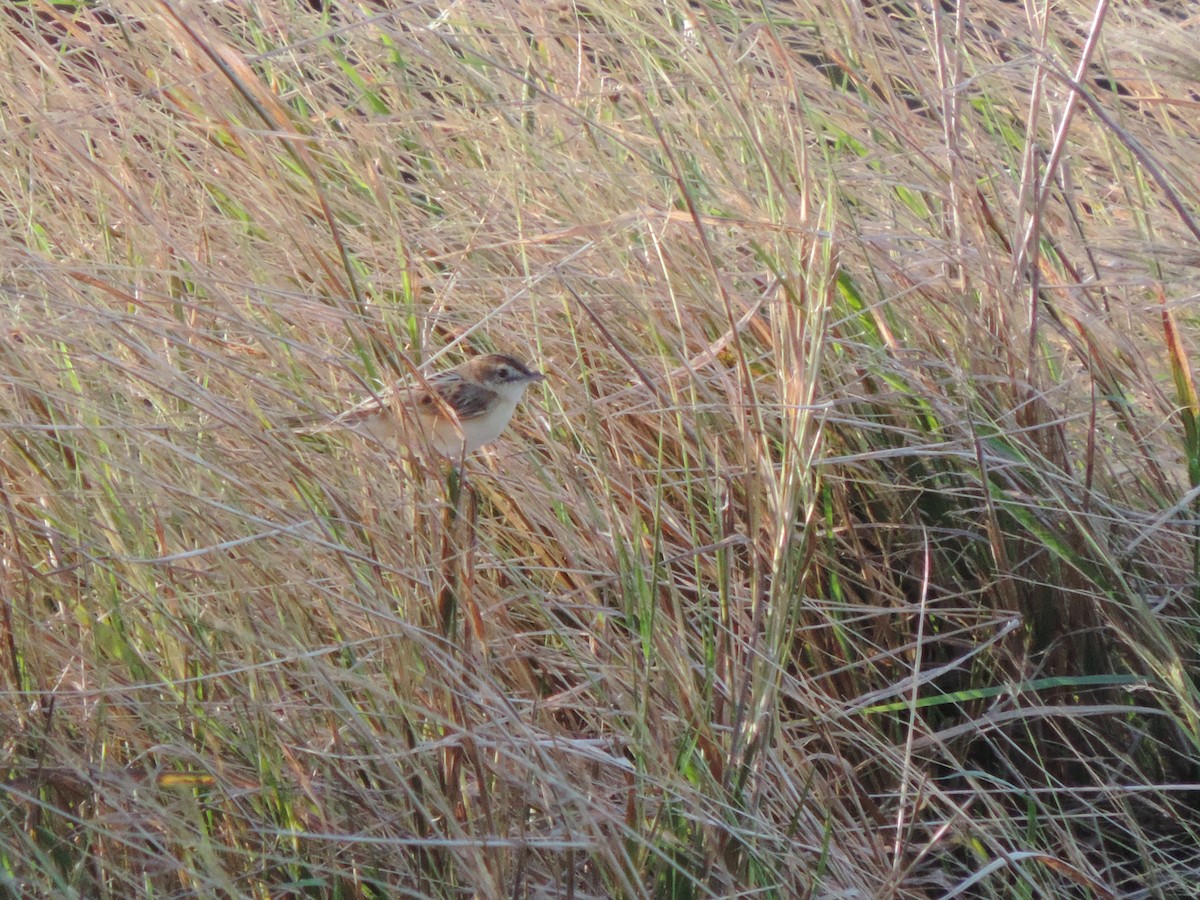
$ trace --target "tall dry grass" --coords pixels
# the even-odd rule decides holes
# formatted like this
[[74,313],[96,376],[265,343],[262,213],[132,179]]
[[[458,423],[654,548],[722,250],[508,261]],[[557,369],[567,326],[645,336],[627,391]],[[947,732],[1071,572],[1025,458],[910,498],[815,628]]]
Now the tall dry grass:
[[[840,4],[175,2],[47,3],[9,3],[0,19],[0,208],[3,212],[0,445],[0,892],[13,896],[1188,897],[1198,878],[1197,552],[1200,408],[1191,376],[1198,287],[1197,21],[1189,5]],[[302,441],[284,426],[294,415],[323,416],[383,384],[496,347],[549,372],[508,435],[457,475],[393,458],[349,434]]]

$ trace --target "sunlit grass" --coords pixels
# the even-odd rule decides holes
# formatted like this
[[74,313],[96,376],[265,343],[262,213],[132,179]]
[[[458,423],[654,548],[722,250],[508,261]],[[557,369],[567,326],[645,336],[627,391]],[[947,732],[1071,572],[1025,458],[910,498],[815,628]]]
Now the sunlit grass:
[[[115,896],[1179,896],[1197,882],[1199,701],[1196,695],[1198,408],[1193,380],[1197,156],[1188,75],[1200,62],[1167,5],[1109,10],[1069,130],[1060,128],[1091,9],[1057,5],[1043,31],[1009,3],[975,6],[962,19],[916,7],[472,4],[390,9],[368,5],[128,3],[11,4],[0,21],[2,269],[0,509],[0,894]],[[505,437],[458,471],[390,456],[352,434],[295,435],[290,421],[325,417],[385,384],[498,349],[546,370]]]

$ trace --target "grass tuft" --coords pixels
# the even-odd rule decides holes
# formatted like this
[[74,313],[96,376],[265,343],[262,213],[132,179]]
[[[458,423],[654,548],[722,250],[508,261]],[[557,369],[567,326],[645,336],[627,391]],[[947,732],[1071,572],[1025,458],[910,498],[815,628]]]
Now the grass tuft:
[[[1200,417],[1190,351],[1197,338],[1194,46],[1178,37],[1185,4],[1045,8],[811,4],[481,3],[440,6],[332,3],[189,4],[10,3],[0,15],[0,303],[0,833],[0,894],[18,896],[1165,897],[1189,895],[1200,876],[1198,660]],[[504,437],[457,472],[392,456],[352,434],[295,435],[288,422],[325,418],[380,387],[493,350],[515,354],[547,372]]]

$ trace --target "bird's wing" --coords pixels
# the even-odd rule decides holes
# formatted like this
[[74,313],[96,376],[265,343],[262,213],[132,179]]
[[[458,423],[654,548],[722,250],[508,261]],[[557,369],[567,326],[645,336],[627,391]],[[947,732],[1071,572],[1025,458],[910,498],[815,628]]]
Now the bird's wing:
[[431,414],[445,414],[446,410],[453,412],[458,421],[466,421],[483,415],[497,396],[495,391],[464,379],[456,373],[446,371],[427,379],[430,390],[417,390],[413,392],[414,401],[418,410]]
[[355,428],[396,407],[412,406],[421,414],[445,416],[448,410],[454,412],[458,421],[471,420],[486,412],[496,392],[464,379],[453,371],[435,374],[426,380],[429,388],[400,385],[387,389],[372,397],[367,398],[340,414],[325,427]]

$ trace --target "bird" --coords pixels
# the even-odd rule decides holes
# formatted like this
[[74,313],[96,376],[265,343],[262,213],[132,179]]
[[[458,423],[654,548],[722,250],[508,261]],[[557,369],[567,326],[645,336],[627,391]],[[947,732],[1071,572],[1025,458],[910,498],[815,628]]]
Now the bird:
[[392,451],[406,448],[419,453],[427,447],[446,458],[461,459],[498,438],[508,425],[527,387],[544,380],[545,376],[511,356],[503,354],[485,354],[470,359],[455,367],[427,377],[421,385],[397,385],[348,409],[319,429],[323,431],[344,428],[366,435]]

